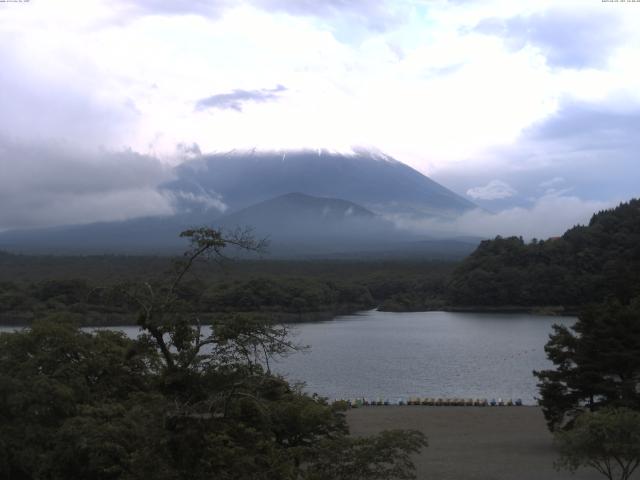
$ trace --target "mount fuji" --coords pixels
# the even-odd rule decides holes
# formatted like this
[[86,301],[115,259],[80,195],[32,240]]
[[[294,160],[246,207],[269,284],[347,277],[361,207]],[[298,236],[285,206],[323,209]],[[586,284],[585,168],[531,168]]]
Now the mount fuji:
[[[340,153],[327,150],[263,151],[251,150],[199,156],[176,166],[172,180],[157,187],[173,205],[174,214],[166,216],[135,218],[124,221],[106,222],[41,229],[8,231],[0,234],[0,249],[29,253],[176,253],[186,246],[178,234],[182,230],[203,224],[229,230],[239,227],[252,227],[257,236],[271,238],[271,253],[276,256],[298,256],[367,251],[426,251],[438,244],[438,250],[447,250],[445,241],[429,242],[430,238],[397,228],[394,220],[402,218],[452,218],[477,207],[472,203],[405,164],[377,151],[362,150]],[[474,244],[468,245],[456,250],[471,251]]]

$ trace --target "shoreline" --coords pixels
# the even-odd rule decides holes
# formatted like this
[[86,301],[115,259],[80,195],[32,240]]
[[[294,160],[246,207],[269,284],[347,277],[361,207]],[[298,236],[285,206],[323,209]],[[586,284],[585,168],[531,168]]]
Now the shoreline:
[[470,313],[525,314],[547,316],[563,316],[574,317],[579,314],[580,307],[569,307],[548,305],[546,306],[519,306],[515,305],[499,306],[467,306],[439,305],[431,308],[427,306],[422,306],[418,309],[382,309],[378,308],[379,311],[393,313],[404,313],[437,312]]
[[[437,312],[470,313],[519,314],[524,314],[554,317],[575,317],[579,314],[577,308],[566,309],[560,306],[543,306],[533,307],[511,306],[494,307],[464,306],[439,306],[431,309],[401,310],[390,310],[377,307],[364,310],[360,308],[354,309],[343,309],[296,313],[290,312],[262,312],[258,311],[238,312],[220,312],[208,315],[242,314],[271,316],[275,318],[275,322],[287,325],[293,325],[301,323],[310,323],[331,321],[343,316],[361,315],[373,311],[378,311],[386,313],[424,313]],[[102,328],[136,326],[136,313],[118,313],[104,314],[107,318],[111,315],[111,320],[102,321],[94,312],[90,321],[78,321],[80,327],[91,327]],[[12,319],[2,318],[7,314],[0,316],[0,327],[7,328],[21,328],[28,327],[33,323],[35,315],[31,312],[15,312],[17,318]],[[78,317],[84,314],[76,312],[67,312],[72,316]],[[204,320],[203,325],[208,325],[211,323]]]

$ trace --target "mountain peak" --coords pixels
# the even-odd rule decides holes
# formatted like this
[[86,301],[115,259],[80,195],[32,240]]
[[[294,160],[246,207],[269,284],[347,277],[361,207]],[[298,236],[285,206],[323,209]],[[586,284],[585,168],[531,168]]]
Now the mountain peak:
[[327,156],[357,157],[394,163],[402,163],[391,156],[374,147],[351,146],[346,148],[330,148],[324,147],[285,149],[276,149],[270,148],[266,149],[255,147],[244,149],[234,149],[222,152],[214,152],[208,155],[233,158],[266,158],[274,156],[280,156],[284,162],[287,159],[304,157],[308,155],[312,155],[320,157]]
[[375,149],[361,149],[353,148],[348,152],[338,152],[326,149],[308,150],[260,150],[256,148],[247,151],[237,150],[203,156],[195,162],[185,162],[176,169],[177,179],[163,187],[169,191],[180,192],[176,196],[189,197],[188,193],[199,194],[204,191],[229,206],[230,211],[237,210],[293,191],[316,197],[338,198],[351,201],[379,214],[398,215],[451,217],[476,207],[473,203],[440,185],[416,170]]

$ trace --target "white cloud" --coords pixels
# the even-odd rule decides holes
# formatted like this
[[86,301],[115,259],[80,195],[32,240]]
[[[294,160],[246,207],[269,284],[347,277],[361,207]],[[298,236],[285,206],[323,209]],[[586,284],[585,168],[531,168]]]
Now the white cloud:
[[0,231],[9,229],[81,224],[105,221],[120,221],[138,217],[170,215],[175,212],[167,198],[156,189],[151,187],[140,187],[138,188],[121,188],[100,192],[88,192],[77,194],[61,191],[51,191],[15,198],[11,201],[3,201],[3,206],[0,212]]
[[[115,135],[93,140],[114,147],[129,145],[141,152],[165,155],[177,142],[198,143],[205,152],[256,146],[270,148],[315,146],[375,145],[423,171],[448,163],[475,158],[486,148],[514,143],[522,129],[556,111],[558,99],[586,86],[601,96],[624,88],[633,92],[638,72],[630,72],[628,62],[612,62],[604,79],[583,81],[598,75],[591,70],[569,74],[548,67],[543,52],[530,44],[514,51],[503,38],[473,30],[483,19],[542,18],[553,2],[435,2],[422,4],[412,1],[388,2],[300,2],[294,6],[281,1],[213,2],[174,2],[170,8],[154,0],[124,2],[125,9],[105,0],[61,0],[54,5],[36,1],[23,8],[10,8],[0,24],[0,41],[19,58],[28,58],[34,69],[24,72],[32,91],[50,91],[51,74],[35,74],[35,70],[54,72],[56,82],[89,100],[97,114],[77,112],[78,121],[69,122],[62,112],[64,103],[45,97],[25,104],[23,129],[46,113],[57,137],[85,137],[73,124],[105,129],[99,119],[124,127]],[[256,104],[239,111],[193,112],[193,104],[218,92],[255,92],[275,85],[287,85],[287,98],[274,104]],[[98,114],[107,105],[135,106],[127,121]],[[616,56],[638,44],[638,36],[623,30],[625,47],[611,46]],[[578,8],[588,20],[597,17],[598,11],[569,1],[565,9]],[[610,16],[633,17],[634,12],[597,5]],[[366,27],[355,39],[344,33],[357,27]],[[365,22],[367,13],[376,15],[375,25]],[[116,20],[130,13],[126,22]],[[9,90],[22,90],[15,83]]]
[[0,230],[127,219],[140,216],[173,214],[174,210],[171,200],[158,190],[159,185],[171,178],[171,172],[161,163],[153,158],[139,155],[131,151],[114,151],[80,148],[76,145],[59,142],[35,142],[25,143],[0,136]]
[[544,196],[562,196],[568,194],[575,188],[566,186],[566,180],[562,177],[557,176],[545,181],[544,181],[539,184],[539,188],[544,189]]
[[550,179],[544,181],[539,184],[539,187],[544,188],[551,188],[565,183],[565,179],[562,177],[557,176]]
[[486,185],[472,188],[467,190],[466,194],[474,199],[487,200],[491,200],[502,199],[514,196],[518,192],[508,184],[500,180],[492,180]]
[[213,209],[223,213],[228,210],[228,205],[224,203],[221,196],[213,192],[202,191],[201,193],[197,194],[193,192],[186,192],[181,190],[175,191],[164,189],[162,192],[164,196],[170,198],[173,204],[177,206],[182,205],[184,209],[189,210],[193,207],[199,208],[203,208],[206,210]]
[[551,195],[539,198],[531,208],[516,207],[507,209],[497,213],[491,213],[480,210],[469,211],[453,221],[433,219],[422,221],[414,221],[405,219],[396,221],[399,228],[407,229],[429,235],[474,235],[492,238],[497,235],[506,236],[522,236],[527,239],[538,238],[547,238],[561,235],[568,229],[579,224],[586,224],[594,213],[603,209],[612,207],[618,202],[602,202],[585,200],[572,196],[563,196]]
[[[167,2],[156,0],[60,0],[2,4],[0,19],[0,105],[0,134],[37,142],[50,137],[83,144],[85,148],[132,149],[170,162],[175,156],[175,144],[196,145],[204,152],[254,147],[273,148],[324,147],[341,151],[352,145],[375,146],[418,169],[439,179],[482,174],[453,187],[495,198],[512,198],[516,188],[521,196],[532,196],[521,185],[531,170],[554,169],[556,164],[568,164],[581,175],[593,177],[588,188],[599,189],[599,179],[612,174],[602,145],[527,137],[527,130],[552,118],[573,103],[597,106],[599,110],[640,112],[640,67],[635,60],[640,49],[640,9],[630,4],[563,2],[561,15],[555,0],[461,2],[404,0],[381,2],[371,0],[314,2],[202,0]],[[595,38],[588,29],[597,27],[602,16],[617,30],[600,46],[574,40]],[[227,104],[233,108],[193,109],[198,100],[231,101],[237,96],[249,101]],[[638,149],[624,133],[609,140],[630,155]],[[280,84],[286,87],[276,102],[261,102],[256,100]],[[536,175],[533,186],[556,174],[568,178],[567,169]],[[503,28],[501,32],[482,31],[488,20]],[[575,126],[586,114],[581,110],[567,120]],[[488,188],[494,178],[502,178],[508,188],[499,185]],[[522,34],[526,24],[536,28]],[[578,20],[566,14],[579,11]]]

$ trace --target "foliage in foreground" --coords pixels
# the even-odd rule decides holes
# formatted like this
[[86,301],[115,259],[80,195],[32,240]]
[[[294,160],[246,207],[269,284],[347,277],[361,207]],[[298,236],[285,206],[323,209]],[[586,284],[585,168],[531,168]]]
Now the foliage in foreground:
[[343,412],[320,399],[306,395],[269,371],[269,358],[288,353],[296,347],[288,341],[287,330],[260,317],[235,315],[217,319],[207,334],[201,327],[191,303],[178,293],[181,284],[198,258],[211,254],[216,256],[229,244],[251,249],[259,247],[248,237],[223,238],[220,233],[206,228],[184,232],[193,245],[168,279],[126,286],[125,292],[138,306],[141,334],[135,341],[113,331],[84,332],[60,317],[34,323],[32,329],[0,336],[0,476],[14,480],[55,479],[193,479],[413,479],[415,470],[409,456],[427,445],[422,433],[394,431],[367,438],[350,438]]
[[567,469],[574,472],[581,466],[594,468],[610,480],[628,480],[640,464],[640,412],[627,409],[613,409],[607,408],[595,413],[587,412],[581,415],[576,421],[572,429],[555,433],[556,443],[561,457],[555,466],[560,469]]
[[612,301],[589,309],[582,314],[576,324],[571,328],[555,325],[553,334],[545,347],[548,358],[555,364],[555,369],[533,372],[538,378],[544,415],[551,430],[566,426],[571,427],[574,419],[585,411],[596,411],[607,406],[625,407],[640,411],[640,296],[627,305]]

